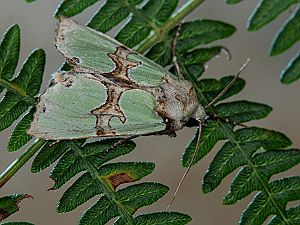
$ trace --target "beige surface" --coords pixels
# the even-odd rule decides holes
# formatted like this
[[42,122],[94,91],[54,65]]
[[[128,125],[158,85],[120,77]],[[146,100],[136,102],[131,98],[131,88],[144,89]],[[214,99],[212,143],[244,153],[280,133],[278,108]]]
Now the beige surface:
[[[267,52],[273,36],[284,20],[292,12],[287,12],[282,15],[273,23],[258,32],[250,33],[245,30],[245,26],[248,16],[257,2],[256,0],[247,0],[235,6],[227,6],[223,0],[210,0],[204,4],[187,19],[198,18],[205,18],[220,19],[235,25],[239,29],[234,36],[221,42],[229,48],[234,58],[228,62],[223,55],[219,58],[213,60],[209,65],[206,77],[218,77],[224,74],[231,74],[236,72],[248,57],[252,59],[246,71],[242,75],[247,81],[247,85],[244,91],[233,99],[245,99],[270,104],[273,108],[273,112],[268,118],[253,124],[282,131],[292,139],[295,147],[300,147],[299,135],[297,131],[300,127],[299,118],[300,113],[299,100],[299,81],[289,86],[281,85],[278,79],[278,72],[297,51],[299,44],[279,57],[269,58]],[[21,63],[33,48],[45,48],[47,55],[47,62],[44,83],[45,88],[49,75],[56,70],[63,61],[62,57],[57,53],[52,43],[56,21],[52,17],[59,0],[40,0],[31,5],[24,3],[24,0],[0,0],[0,33],[2,34],[10,24],[18,23],[22,31]],[[55,208],[59,199],[66,187],[56,192],[47,190],[53,183],[48,177],[50,170],[37,174],[30,173],[30,162],[4,187],[0,191],[0,196],[16,193],[28,193],[34,196],[35,200],[25,200],[21,205],[21,212],[10,218],[14,220],[30,221],[38,225],[71,225],[76,223],[82,213],[96,198],[72,212],[64,215],[56,213]],[[228,177],[216,191],[207,195],[201,194],[201,178],[216,152],[217,147],[207,157],[194,167],[185,181],[172,209],[190,214],[193,218],[192,225],[226,225],[237,224],[240,214],[250,199],[250,197],[233,206],[221,206],[222,196],[227,192],[228,184],[233,176]],[[156,170],[147,180],[161,182],[170,186],[173,191],[184,171],[180,164],[180,158],[185,146],[192,136],[193,130],[186,128],[178,133],[178,138],[156,137],[138,138],[137,143],[137,149],[124,159],[136,161],[151,161],[156,163]],[[0,171],[6,168],[20,153],[7,153],[5,148],[10,130],[0,133]],[[163,210],[172,196],[171,191],[167,196],[154,205],[143,210]],[[75,18],[81,23],[86,23],[101,3]],[[299,167],[289,172],[299,175]],[[67,186],[73,182],[69,182]]]

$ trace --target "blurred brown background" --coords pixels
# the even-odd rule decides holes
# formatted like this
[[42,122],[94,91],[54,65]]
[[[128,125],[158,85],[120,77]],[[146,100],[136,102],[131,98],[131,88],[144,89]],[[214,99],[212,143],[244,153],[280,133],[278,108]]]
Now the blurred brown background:
[[[272,38],[285,19],[293,13],[293,8],[283,14],[273,22],[258,32],[248,33],[245,28],[248,17],[258,1],[254,0],[247,0],[234,6],[227,5],[221,0],[211,0],[204,3],[185,20],[206,18],[223,20],[236,26],[237,30],[234,36],[219,42],[230,49],[233,57],[231,61],[227,61],[224,54],[210,62],[205,77],[219,77],[224,74],[231,74],[236,73],[247,58],[251,58],[251,62],[241,76],[247,81],[246,87],[242,93],[229,100],[245,99],[269,104],[274,109],[269,117],[251,124],[281,131],[290,137],[294,141],[293,147],[300,147],[299,130],[300,125],[299,120],[300,113],[299,100],[299,89],[300,81],[288,86],[280,84],[278,76],[279,72],[299,48],[299,43],[282,55],[272,58],[268,57],[268,51]],[[47,55],[47,61],[44,82],[45,89],[51,73],[55,72],[64,60],[52,45],[56,23],[52,16],[60,0],[40,0],[32,4],[26,4],[24,0],[0,0],[0,31],[1,35],[11,24],[16,23],[20,25],[22,33],[21,54],[20,62],[23,62],[33,48],[45,48]],[[97,199],[95,198],[78,208],[73,212],[65,214],[58,214],[55,210],[57,203],[63,192],[72,182],[70,182],[58,191],[46,191],[54,184],[48,177],[50,169],[37,174],[30,173],[30,161],[16,176],[0,190],[0,196],[16,193],[28,193],[34,196],[34,200],[26,200],[21,203],[21,211],[9,219],[27,221],[40,225],[70,225],[77,224],[81,214]],[[222,198],[228,189],[228,185],[234,175],[227,177],[218,189],[212,193],[205,195],[201,192],[201,179],[212,159],[221,145],[219,143],[212,152],[193,168],[185,181],[171,210],[187,213],[193,217],[192,225],[230,225],[237,224],[241,213],[253,196],[247,198],[233,206],[222,206]],[[193,135],[193,129],[186,128],[179,132],[177,138],[161,137],[144,137],[136,140],[137,147],[134,152],[122,159],[124,160],[156,162],[156,171],[145,180],[161,182],[169,186],[172,190],[164,198],[152,206],[141,210],[143,212],[153,210],[162,211],[169,202],[174,190],[184,171],[180,163],[180,158],[184,148]],[[0,171],[4,170],[21,152],[9,153],[6,150],[7,139],[12,129],[8,129],[0,134]],[[104,1],[100,1],[75,19],[84,25]],[[288,174],[300,175],[299,166],[288,172]]]

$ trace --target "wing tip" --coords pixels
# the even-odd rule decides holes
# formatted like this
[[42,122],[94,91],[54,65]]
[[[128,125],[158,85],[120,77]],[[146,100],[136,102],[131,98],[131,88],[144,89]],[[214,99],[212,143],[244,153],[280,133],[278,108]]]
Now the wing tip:
[[65,39],[66,33],[75,29],[79,26],[78,23],[71,19],[64,16],[60,16],[57,24],[57,28],[55,30],[56,35],[54,41],[55,46],[59,49],[59,44],[63,42]]

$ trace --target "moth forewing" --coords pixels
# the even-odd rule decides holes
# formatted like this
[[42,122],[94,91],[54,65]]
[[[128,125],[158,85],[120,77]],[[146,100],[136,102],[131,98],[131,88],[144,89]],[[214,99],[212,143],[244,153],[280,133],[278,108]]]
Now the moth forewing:
[[52,82],[53,83],[40,98],[34,118],[28,133],[39,138],[52,140],[71,139],[105,136],[123,136],[157,134],[167,134],[172,135],[188,123],[192,119],[200,121],[206,116],[204,110],[198,103],[196,93],[193,87],[188,81],[177,78],[159,65],[119,43],[106,35],[80,25],[69,19],[63,18],[59,22],[55,44],[59,50],[74,69],[70,72],[58,72]]
[[[57,34],[55,41],[55,45],[59,51],[73,67],[75,71],[84,72],[111,73],[116,67],[116,63],[123,64],[129,63],[130,70],[127,71],[127,76],[134,82],[145,85],[159,85],[161,77],[166,75],[176,77],[159,65],[140,54],[133,51],[121,43],[102,33],[78,24],[72,20],[65,18],[61,18],[58,25]],[[134,66],[134,64],[139,64],[142,63],[142,66]],[[121,59],[128,59],[125,61]]]

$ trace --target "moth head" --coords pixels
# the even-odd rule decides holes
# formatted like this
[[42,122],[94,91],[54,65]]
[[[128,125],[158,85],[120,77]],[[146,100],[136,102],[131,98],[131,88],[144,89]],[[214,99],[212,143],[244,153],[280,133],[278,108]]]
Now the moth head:
[[193,116],[190,117],[190,118],[185,125],[185,126],[190,127],[194,127],[198,126],[197,127],[201,126],[201,124],[204,124],[206,117],[207,116],[205,110],[203,106],[199,105]]

